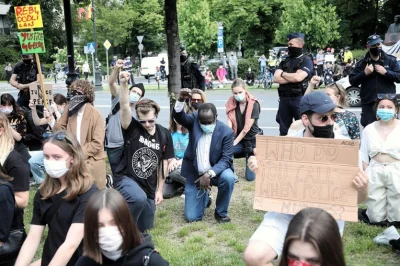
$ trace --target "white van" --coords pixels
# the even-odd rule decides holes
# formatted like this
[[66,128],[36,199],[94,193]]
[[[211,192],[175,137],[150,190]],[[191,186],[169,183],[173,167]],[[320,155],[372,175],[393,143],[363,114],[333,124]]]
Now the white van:
[[169,72],[168,67],[168,58],[166,54],[161,54],[156,57],[148,57],[142,58],[141,65],[141,75],[148,79],[148,77],[155,76],[156,71],[156,67],[160,68],[162,58],[164,58],[166,75],[168,75]]

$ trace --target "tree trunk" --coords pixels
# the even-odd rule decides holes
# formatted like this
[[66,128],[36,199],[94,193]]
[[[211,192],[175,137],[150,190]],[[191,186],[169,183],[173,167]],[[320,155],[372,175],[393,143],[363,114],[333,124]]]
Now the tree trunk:
[[168,66],[169,70],[168,85],[168,93],[170,100],[170,110],[172,113],[172,108],[174,107],[177,96],[181,88],[181,80],[180,59],[179,61],[180,55],[179,46],[180,42],[179,37],[178,21],[177,12],[177,0],[165,0],[165,26],[167,38],[168,52]]

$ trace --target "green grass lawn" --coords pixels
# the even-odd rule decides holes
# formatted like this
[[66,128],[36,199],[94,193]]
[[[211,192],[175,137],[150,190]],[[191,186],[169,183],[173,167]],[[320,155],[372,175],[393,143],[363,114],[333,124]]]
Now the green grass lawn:
[[[161,205],[157,208],[155,224],[155,228],[150,231],[157,249],[162,255],[173,266],[229,266],[244,265],[242,258],[249,238],[263,219],[263,212],[253,210],[252,203],[254,188],[254,182],[248,182],[243,179],[244,173],[244,160],[235,160],[235,169],[237,169],[240,182],[236,184],[232,197],[229,212],[232,222],[228,224],[218,224],[213,217],[215,205],[215,200],[210,208],[206,210],[204,220],[196,223],[186,223],[183,216],[184,199],[177,197],[163,201]],[[368,226],[364,224],[346,222],[344,234],[344,245],[347,265],[373,266],[382,265],[400,265],[400,256],[393,252],[389,246],[378,246],[371,241],[375,236],[382,232],[383,228]],[[25,212],[25,219],[28,229],[31,218],[33,197],[38,186],[33,186],[30,195],[31,201]],[[216,189],[212,188],[213,199],[216,199]],[[36,253],[36,258],[40,258],[41,249]]]

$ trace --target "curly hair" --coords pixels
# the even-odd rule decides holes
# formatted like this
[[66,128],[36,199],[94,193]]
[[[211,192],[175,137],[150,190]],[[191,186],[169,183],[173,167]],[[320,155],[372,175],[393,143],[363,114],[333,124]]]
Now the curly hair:
[[89,102],[89,103],[93,104],[93,103],[95,99],[94,88],[90,82],[86,80],[75,80],[71,85],[72,90],[79,88],[80,92],[81,91],[86,95]]

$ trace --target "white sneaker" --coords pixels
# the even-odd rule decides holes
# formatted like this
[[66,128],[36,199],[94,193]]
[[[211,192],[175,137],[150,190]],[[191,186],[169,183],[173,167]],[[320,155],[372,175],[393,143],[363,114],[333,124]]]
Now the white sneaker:
[[382,231],[384,232],[380,234],[373,239],[373,241],[377,244],[389,245],[389,241],[394,240],[396,240],[400,238],[400,236],[397,230],[394,226],[392,226]]

